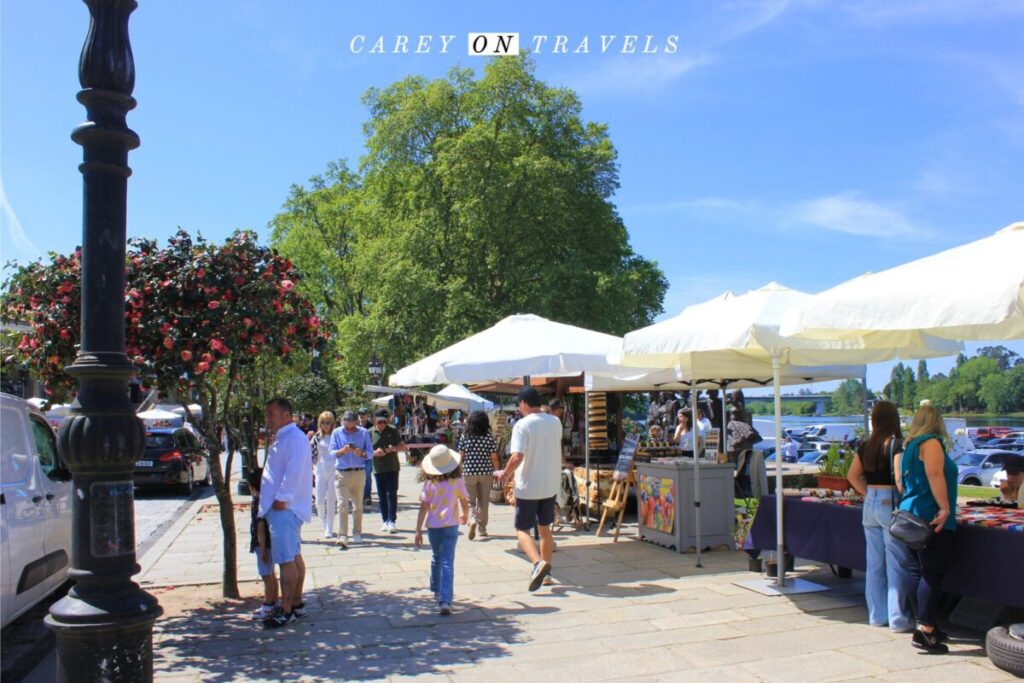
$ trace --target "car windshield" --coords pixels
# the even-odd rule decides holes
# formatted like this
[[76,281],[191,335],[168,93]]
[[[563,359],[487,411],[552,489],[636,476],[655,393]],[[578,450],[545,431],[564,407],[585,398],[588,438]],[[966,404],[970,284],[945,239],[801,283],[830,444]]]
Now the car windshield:
[[148,433],[146,436],[146,448],[154,450],[172,450],[174,446],[174,440],[172,434],[162,433]]
[[966,467],[971,466],[980,466],[984,461],[987,455],[983,453],[973,453],[967,453],[959,457],[956,461],[957,465]]
[[822,455],[822,454],[816,451],[814,451],[802,456],[799,460],[800,462],[809,463],[813,463],[817,461]]

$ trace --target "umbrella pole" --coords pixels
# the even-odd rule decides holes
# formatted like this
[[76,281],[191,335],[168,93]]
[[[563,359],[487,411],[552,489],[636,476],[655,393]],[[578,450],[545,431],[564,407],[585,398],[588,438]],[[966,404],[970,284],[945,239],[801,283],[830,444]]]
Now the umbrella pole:
[[867,375],[866,364],[862,379],[863,400],[862,404],[864,435],[865,441],[870,434],[868,398]]
[[585,509],[586,515],[584,524],[584,528],[589,530],[591,516],[589,488],[590,490],[590,455],[589,432],[589,392],[584,391],[584,419],[583,430],[584,438],[583,442],[585,458]]
[[[697,567],[703,567],[702,562],[701,508],[700,471],[699,435],[698,423],[697,392],[694,386],[696,382],[691,382],[691,430],[693,443],[694,465],[694,502]],[[695,371],[692,376],[696,377]]]
[[719,437],[719,449],[721,453],[725,453],[727,449],[726,437],[728,418],[726,411],[727,399],[727,390],[728,382],[723,382],[721,386],[721,427]]
[[784,585],[785,564],[784,547],[783,500],[783,484],[781,448],[781,414],[780,359],[777,352],[772,352],[772,359],[774,408],[774,422],[776,455],[775,460],[775,473],[776,483],[775,496],[776,502],[777,572],[777,586],[781,589]]

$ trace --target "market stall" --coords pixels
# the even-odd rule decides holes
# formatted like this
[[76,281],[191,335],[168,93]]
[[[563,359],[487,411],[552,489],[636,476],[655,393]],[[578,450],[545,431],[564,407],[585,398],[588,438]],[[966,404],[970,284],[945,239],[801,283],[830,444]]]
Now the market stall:
[[[944,590],[954,594],[974,597],[997,604],[1024,608],[1024,585],[1020,581],[1021,562],[1024,557],[1024,510],[959,506],[957,512],[956,551],[953,555],[943,585]],[[811,496],[795,497],[783,497],[786,551],[797,557],[861,571],[866,568],[866,547],[862,524],[862,508],[857,504],[831,502]],[[750,534],[750,543],[755,549],[776,550],[776,496],[764,496],[761,500]]]

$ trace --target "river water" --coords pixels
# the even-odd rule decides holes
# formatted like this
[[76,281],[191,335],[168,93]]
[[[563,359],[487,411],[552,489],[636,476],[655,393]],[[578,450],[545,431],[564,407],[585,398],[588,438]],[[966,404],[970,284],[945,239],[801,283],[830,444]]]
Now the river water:
[[[864,417],[860,415],[842,416],[824,416],[820,417],[806,416],[785,416],[781,417],[783,427],[792,427],[833,423],[845,423],[862,424]],[[990,426],[1005,426],[1024,431],[1024,417],[984,417],[966,416],[967,427]],[[773,420],[771,415],[755,415],[756,420]],[[959,417],[952,413],[944,416],[953,418]]]

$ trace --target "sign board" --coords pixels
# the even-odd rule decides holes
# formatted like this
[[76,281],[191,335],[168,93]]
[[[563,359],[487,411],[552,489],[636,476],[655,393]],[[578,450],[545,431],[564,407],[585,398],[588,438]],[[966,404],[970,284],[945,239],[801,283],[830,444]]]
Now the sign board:
[[720,430],[716,428],[712,428],[708,433],[705,439],[705,446],[702,460],[709,462],[718,462],[718,454],[720,442]]
[[632,434],[625,437],[624,441],[614,468],[613,479],[617,481],[623,481],[627,479],[632,469],[634,459],[640,440],[640,435],[636,434]]

